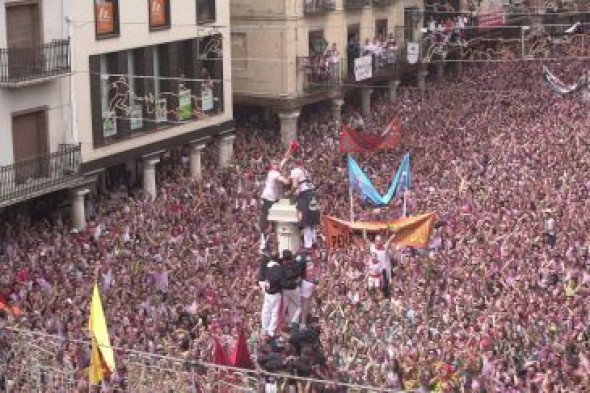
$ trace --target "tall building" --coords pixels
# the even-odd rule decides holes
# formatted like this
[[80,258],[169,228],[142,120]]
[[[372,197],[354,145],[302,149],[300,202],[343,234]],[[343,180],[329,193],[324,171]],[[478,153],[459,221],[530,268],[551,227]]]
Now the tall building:
[[84,199],[87,192],[124,171],[143,183],[145,193],[156,195],[155,168],[162,154],[173,148],[191,145],[191,170],[195,177],[200,177],[200,153],[210,141],[219,147],[220,165],[227,165],[233,151],[233,126],[229,29],[229,8],[226,2],[211,0],[94,0],[90,1],[56,0],[13,1],[0,0],[0,10],[8,28],[0,33],[0,43],[6,48],[0,52],[0,93],[2,132],[8,135],[3,139],[11,142],[0,147],[0,204],[7,205],[61,188],[71,189],[74,226],[84,227]]
[[79,183],[80,149],[71,125],[70,98],[70,53],[71,45],[63,8],[54,1],[14,1],[0,0],[0,86],[0,173],[0,208],[47,193],[75,186]]
[[[264,0],[231,0],[232,78],[235,107],[250,106],[264,107],[266,117],[277,113],[281,123],[281,137],[284,143],[295,137],[298,117],[302,108],[307,105],[323,101],[333,101],[334,115],[338,118],[346,95],[360,91],[362,112],[368,113],[370,106],[370,100],[375,86],[389,86],[393,96],[405,57],[406,42],[418,41],[421,24],[421,0],[282,0],[269,2]],[[388,42],[387,49],[377,55],[367,56],[365,49],[376,39]]]

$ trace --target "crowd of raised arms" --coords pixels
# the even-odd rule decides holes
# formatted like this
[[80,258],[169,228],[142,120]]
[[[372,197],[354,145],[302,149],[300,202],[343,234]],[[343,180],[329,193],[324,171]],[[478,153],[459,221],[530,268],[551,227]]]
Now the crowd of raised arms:
[[[411,152],[413,184],[405,203],[409,216],[435,210],[439,216],[429,249],[417,252],[392,245],[388,249],[392,270],[388,293],[367,289],[366,248],[326,250],[318,227],[318,248],[313,256],[321,269],[305,328],[282,324],[272,338],[261,334],[261,306],[264,294],[259,285],[261,192],[271,161],[283,156],[277,129],[242,123],[236,129],[234,166],[227,170],[217,170],[212,152],[206,153],[204,179],[195,182],[188,174],[186,151],[174,152],[157,167],[158,196],[151,201],[141,190],[121,184],[93,201],[93,219],[86,230],[74,234],[58,213],[50,221],[34,222],[25,216],[1,221],[0,297],[21,309],[18,316],[0,310],[0,324],[86,341],[90,291],[97,277],[113,346],[192,360],[211,360],[215,338],[229,348],[241,329],[245,331],[257,366],[311,377],[391,389],[452,392],[590,392],[590,124],[589,107],[578,100],[559,98],[546,90],[537,76],[542,65],[536,62],[479,64],[465,70],[462,80],[431,81],[423,97],[418,90],[401,87],[395,103],[381,97],[373,100],[372,114],[364,119],[365,132],[379,133],[391,118],[401,118],[403,131],[400,148],[356,156],[379,190],[385,190],[404,153]],[[337,150],[340,127],[327,110],[317,107],[304,111],[299,128],[300,156],[315,186],[321,213],[345,219],[349,217],[347,161]],[[65,341],[58,354],[59,362],[79,370],[79,391],[88,391],[86,368],[89,362],[90,346]],[[392,220],[402,216],[402,201],[394,200],[389,206],[376,209],[354,202],[357,220]],[[101,388],[107,391],[129,390],[125,353],[117,351],[117,371]],[[551,64],[556,73],[565,78],[590,67],[590,62],[579,60]],[[300,351],[289,347],[297,329],[310,332],[312,349]],[[327,392],[343,391],[334,385],[309,385],[306,391]],[[0,346],[8,349],[13,332],[1,331]],[[19,381],[4,370],[4,384],[17,389]],[[5,366],[19,361],[4,352]],[[268,247],[277,246],[270,233]],[[296,358],[307,360],[294,368]],[[289,342],[276,344],[283,335]]]

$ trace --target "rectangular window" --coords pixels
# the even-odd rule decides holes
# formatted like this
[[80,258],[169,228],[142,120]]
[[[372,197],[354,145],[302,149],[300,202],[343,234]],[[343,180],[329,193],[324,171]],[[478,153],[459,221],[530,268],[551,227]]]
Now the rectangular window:
[[215,22],[216,18],[216,0],[196,0],[197,12],[197,24],[211,23]]
[[119,33],[119,4],[118,0],[95,0],[95,30],[97,38],[106,38],[112,36],[117,36]]
[[239,69],[243,70],[247,69],[248,64],[247,63],[248,52],[247,43],[247,38],[246,33],[240,32],[231,32],[232,58],[232,69]]
[[170,0],[148,0],[149,10],[149,25],[151,30],[165,29],[170,27]]

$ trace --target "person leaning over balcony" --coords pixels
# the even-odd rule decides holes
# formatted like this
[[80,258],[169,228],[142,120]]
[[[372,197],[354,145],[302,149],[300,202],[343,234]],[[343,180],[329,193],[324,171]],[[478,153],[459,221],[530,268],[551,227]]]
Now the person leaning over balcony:
[[339,72],[338,74],[340,59],[341,61],[341,55],[337,47],[337,43],[333,43],[331,47],[327,49],[325,54],[329,60],[329,66],[330,76],[332,80],[339,80]]

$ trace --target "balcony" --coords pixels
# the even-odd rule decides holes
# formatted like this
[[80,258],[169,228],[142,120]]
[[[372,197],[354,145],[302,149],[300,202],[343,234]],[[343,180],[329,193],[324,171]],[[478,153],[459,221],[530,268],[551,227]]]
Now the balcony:
[[49,43],[34,47],[0,49],[0,87],[10,88],[14,88],[38,83],[64,75],[69,74],[71,70],[69,48],[70,44],[69,40],[55,40]]
[[350,10],[360,9],[364,7],[369,4],[370,4],[370,0],[344,0],[344,5],[345,9]]
[[299,72],[302,79],[302,88],[304,93],[312,93],[324,90],[328,90],[338,86],[340,84],[341,76],[341,69],[340,62],[336,63],[330,63],[322,57],[299,57],[297,60]]
[[303,0],[303,7],[305,15],[313,15],[324,14],[330,11],[334,11],[336,7],[335,0]]
[[0,168],[0,207],[64,188],[75,182],[79,176],[81,159],[80,154],[80,145],[60,145],[60,151],[43,156],[28,159]]

